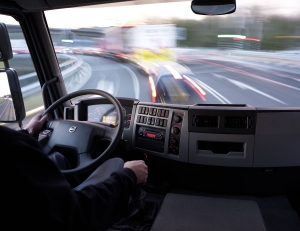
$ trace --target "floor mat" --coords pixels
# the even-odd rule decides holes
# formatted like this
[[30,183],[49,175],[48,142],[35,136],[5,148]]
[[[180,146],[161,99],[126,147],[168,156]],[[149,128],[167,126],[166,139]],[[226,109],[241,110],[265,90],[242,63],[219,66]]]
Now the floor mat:
[[266,231],[265,225],[259,208],[256,202],[251,200],[245,200],[196,196],[170,193],[166,195],[160,210],[150,231],[183,231],[187,230],[192,231],[242,231]]
[[134,208],[129,208],[128,214],[126,214],[116,223],[108,230],[110,231],[148,231],[150,230],[156,216],[163,200],[164,196],[159,194],[150,194],[148,193],[144,201],[144,208],[142,211]]

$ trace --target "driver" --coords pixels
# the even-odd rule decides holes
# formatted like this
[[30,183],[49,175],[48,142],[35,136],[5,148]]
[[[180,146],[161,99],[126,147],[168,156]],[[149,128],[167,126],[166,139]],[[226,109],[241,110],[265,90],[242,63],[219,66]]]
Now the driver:
[[39,143],[33,136],[37,135],[44,123],[48,118],[48,114],[42,117],[39,113],[31,119],[25,131],[20,132],[1,126],[0,131],[2,166],[2,187],[1,206],[4,213],[2,220],[7,226],[9,230],[21,229],[28,230],[106,230],[121,217],[122,211],[126,210],[130,196],[136,185],[142,184],[146,182],[148,175],[148,168],[144,161],[140,160],[130,161],[124,163],[122,159],[118,158],[112,158],[105,162],[100,166],[82,183],[73,189],[70,184],[54,162],[49,159]]

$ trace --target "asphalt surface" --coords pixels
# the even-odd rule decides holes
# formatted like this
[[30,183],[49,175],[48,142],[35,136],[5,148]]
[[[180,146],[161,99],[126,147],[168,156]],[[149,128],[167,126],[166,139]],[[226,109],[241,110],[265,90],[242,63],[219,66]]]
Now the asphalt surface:
[[[202,97],[195,93],[196,89],[189,85],[187,91],[194,92],[191,94],[190,104],[246,104],[258,107],[289,107],[300,106],[300,63],[299,54],[286,54],[258,53],[252,52],[239,54],[235,54],[231,52],[204,52],[198,51],[192,52],[182,52],[178,57],[177,61],[193,74],[192,79],[205,93]],[[129,62],[96,56],[78,55],[86,63],[91,67],[92,72],[87,82],[83,85],[81,89],[95,88],[106,91],[118,97],[127,97],[139,100],[145,102],[150,102],[154,99],[151,96],[151,89],[149,81],[149,76],[142,71],[135,65]],[[178,102],[178,100],[170,101],[166,103],[183,104],[189,104],[189,101]],[[30,119],[35,114],[31,113],[22,124],[26,125]],[[179,81],[170,79],[173,85],[182,85]],[[162,91],[157,91],[158,95],[156,100],[158,103],[162,95]],[[8,103],[0,104],[0,111],[4,107],[8,107]],[[41,112],[43,109],[35,111],[35,113]]]
[[0,121],[15,121],[16,119],[15,115],[14,106],[12,100],[9,98],[5,99],[4,100],[1,104],[0,102]]
[[85,56],[81,55],[80,57],[87,63],[91,66],[92,72],[90,79],[87,82],[82,88],[83,89],[95,88],[98,89],[103,90],[117,97],[127,97],[137,99],[141,101],[151,101],[151,91],[149,83],[148,75],[146,75],[134,65],[127,62],[120,62],[106,58],[94,56]]
[[[258,107],[289,107],[300,106],[300,61],[298,61],[299,55],[292,56],[288,55],[275,56],[271,54],[261,57],[255,56],[251,53],[243,56],[235,56],[226,54],[213,54],[202,53],[193,55],[183,55],[178,58],[178,62],[190,70],[196,77],[195,81],[206,93],[204,97],[197,96],[196,94],[191,94],[192,98],[188,101],[177,102],[179,100],[169,101],[167,103],[182,104],[192,104],[196,103],[203,104],[246,104]],[[92,74],[89,80],[82,88],[95,88],[104,90],[118,97],[127,97],[140,99],[140,101],[151,102],[151,91],[148,76],[143,73],[135,66],[127,62],[121,62],[100,57],[86,56],[80,56],[91,66]],[[159,102],[161,92],[158,91],[157,101]],[[189,87],[188,91],[192,92],[196,90]],[[178,80],[173,80],[172,82],[179,85]]]
[[247,104],[258,107],[289,107],[300,106],[300,55],[282,55],[275,58],[270,53],[270,56],[258,57],[249,55],[242,57],[237,56],[233,57],[227,54],[221,55],[209,54],[182,55],[179,59],[179,62],[188,67],[195,75],[199,84],[206,92],[206,103],[239,104]]

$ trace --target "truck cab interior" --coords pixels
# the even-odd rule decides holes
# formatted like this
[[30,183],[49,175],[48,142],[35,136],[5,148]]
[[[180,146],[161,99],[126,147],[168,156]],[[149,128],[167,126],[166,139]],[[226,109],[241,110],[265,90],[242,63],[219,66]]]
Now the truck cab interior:
[[283,4],[270,1],[249,1],[237,0],[209,1],[202,0],[186,1],[172,1],[56,0],[1,0],[0,7],[0,126],[6,126],[17,130],[24,127],[36,112],[49,113],[52,117],[45,125],[37,138],[47,154],[60,151],[68,160],[72,167],[60,171],[65,175],[78,177],[83,180],[98,166],[108,159],[118,156],[124,160],[144,160],[149,167],[149,175],[146,183],[139,188],[135,198],[139,207],[129,208],[128,213],[108,230],[179,231],[191,230],[204,231],[226,230],[231,231],[300,231],[300,27],[300,5],[298,1],[288,0]]

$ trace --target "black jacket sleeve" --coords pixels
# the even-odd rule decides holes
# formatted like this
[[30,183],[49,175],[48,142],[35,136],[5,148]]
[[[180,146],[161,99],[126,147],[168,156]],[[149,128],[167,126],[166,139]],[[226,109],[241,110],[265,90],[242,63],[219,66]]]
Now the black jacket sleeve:
[[53,162],[47,157],[39,143],[33,138],[23,133],[12,130],[4,127],[0,127],[1,152],[2,160],[2,186],[4,194],[1,198],[2,211],[5,211],[4,222],[3,227],[6,222],[10,230],[18,229],[27,230],[105,230],[114,222],[114,218],[120,213],[120,210],[126,207],[130,195],[136,182],[136,177],[132,170],[128,169],[123,169],[113,173],[110,178],[103,182],[96,185],[88,186],[79,191],[73,190],[68,182]]

